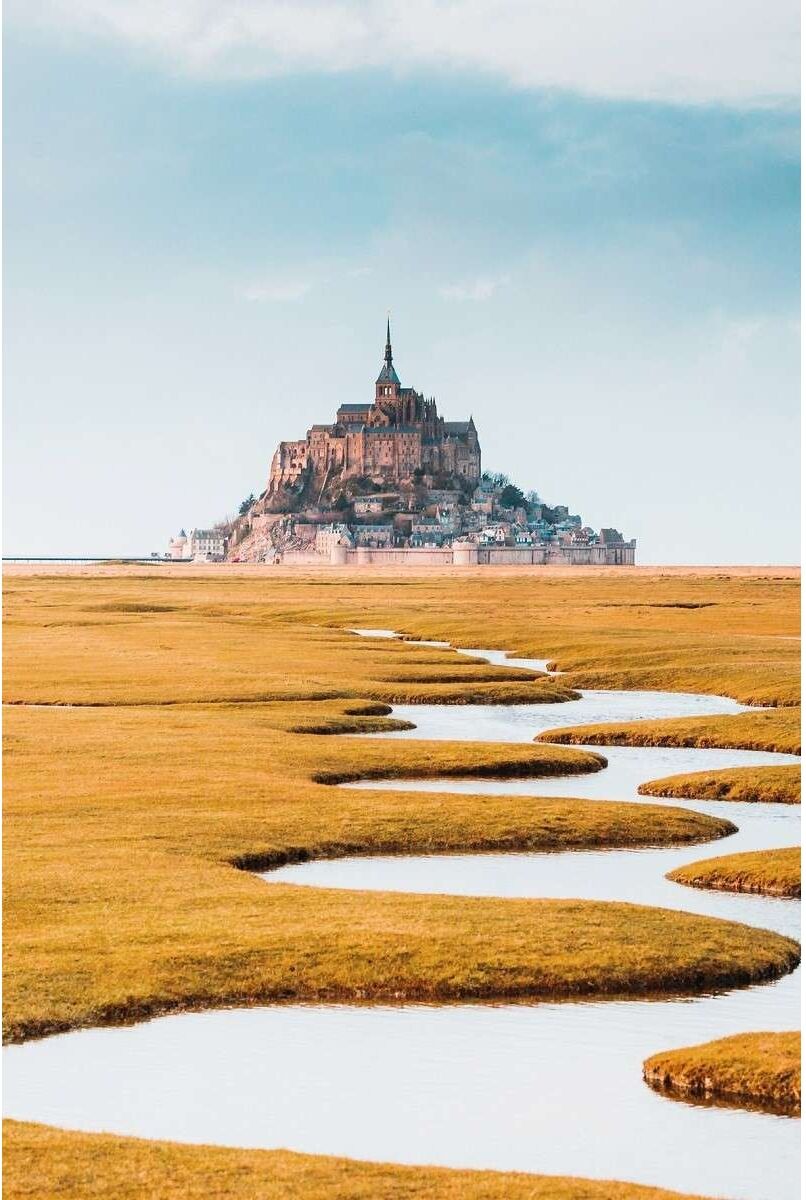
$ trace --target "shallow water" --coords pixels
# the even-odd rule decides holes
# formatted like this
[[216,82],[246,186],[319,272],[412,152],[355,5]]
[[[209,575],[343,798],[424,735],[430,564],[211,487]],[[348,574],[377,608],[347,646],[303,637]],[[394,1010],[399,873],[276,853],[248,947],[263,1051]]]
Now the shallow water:
[[[626,900],[737,920],[799,937],[800,903],[796,901],[687,888],[665,879],[666,874],[680,865],[718,855],[796,845],[800,843],[800,806],[676,800],[638,795],[637,786],[646,780],[689,771],[743,765],[773,765],[799,762],[794,755],[735,751],[612,747],[589,747],[607,756],[608,768],[590,775],[542,778],[466,780],[451,779],[368,781],[343,786],[360,789],[405,790],[614,800],[688,808],[733,822],[739,832],[717,840],[672,848],[533,853],[498,853],[419,856],[377,856],[315,861],[281,868],[263,876],[270,880],[343,888],[497,896]],[[427,717],[417,732],[432,737]]]
[[[239,1146],[285,1147],[369,1159],[497,1168],[634,1180],[707,1195],[766,1200],[797,1196],[799,1121],[780,1117],[675,1102],[655,1094],[641,1080],[641,1062],[651,1052],[753,1029],[792,1029],[798,1025],[799,973],[770,985],[694,999],[519,1005],[366,1007],[293,1006],[180,1015],[125,1028],[80,1031],[4,1050],[6,1115],[70,1127]],[[799,810],[790,806],[664,801],[637,796],[638,783],[681,771],[796,761],[792,756],[726,751],[606,747],[607,769],[592,775],[550,779],[394,781],[387,786],[429,790],[587,797],[676,804],[725,817],[740,826],[738,834],[706,844],[663,850],[348,859],[310,863],[269,873],[265,878],[335,886],[507,896],[565,896],[631,900],[735,919],[796,934],[797,902],[699,891],[664,881],[663,873],[679,863],[738,850],[794,844],[798,840]],[[393,713],[416,721],[417,729],[390,736],[529,742],[539,731],[571,724],[741,711],[741,706],[721,697],[595,691],[567,704],[507,707],[398,706]],[[504,661],[540,670],[537,659]],[[504,656],[484,651],[491,662]]]
[[773,986],[698,1001],[511,1006],[370,1008],[274,1008],[203,1013],[166,1018],[131,1028],[86,1031],[6,1050],[6,1112],[75,1128],[230,1145],[277,1146],[370,1159],[504,1168],[652,1181],[705,1195],[768,1198],[796,1195],[798,1122],[777,1117],[681,1104],[656,1095],[641,1080],[641,1061],[651,1052],[750,1028],[791,1028],[796,1016],[796,985],[792,976]]

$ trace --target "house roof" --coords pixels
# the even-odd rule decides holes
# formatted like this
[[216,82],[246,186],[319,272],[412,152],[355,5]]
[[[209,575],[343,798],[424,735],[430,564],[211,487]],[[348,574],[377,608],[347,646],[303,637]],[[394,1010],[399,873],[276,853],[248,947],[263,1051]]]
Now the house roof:
[[399,378],[391,362],[385,363],[375,383],[389,383],[400,384]]

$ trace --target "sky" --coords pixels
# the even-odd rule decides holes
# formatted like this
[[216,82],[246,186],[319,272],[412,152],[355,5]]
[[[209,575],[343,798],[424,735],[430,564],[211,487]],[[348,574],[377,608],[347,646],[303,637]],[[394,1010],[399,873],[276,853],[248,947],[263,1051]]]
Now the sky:
[[232,514],[246,495],[264,489],[274,446],[373,394],[390,310],[396,370],[405,384],[434,397],[447,419],[475,417],[485,469],[499,470],[595,527],[614,526],[637,539],[640,563],[792,563],[798,559],[799,224],[798,5],[792,0],[468,0],[173,0],[8,0],[5,18],[4,555],[126,555],[164,551],[170,534]]

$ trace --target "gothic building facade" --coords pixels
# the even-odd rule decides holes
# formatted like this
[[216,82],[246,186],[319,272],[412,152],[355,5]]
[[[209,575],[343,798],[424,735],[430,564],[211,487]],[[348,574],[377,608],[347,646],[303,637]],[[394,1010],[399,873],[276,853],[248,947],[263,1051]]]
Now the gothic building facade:
[[343,404],[337,410],[334,423],[313,425],[302,440],[281,442],[273,456],[266,496],[275,497],[280,490],[308,481],[320,492],[341,478],[364,476],[382,483],[395,483],[411,479],[415,472],[428,476],[455,475],[474,484],[481,476],[481,453],[474,420],[448,422],[438,413],[435,400],[401,385],[393,363],[389,322],[383,366],[376,382],[373,401]]

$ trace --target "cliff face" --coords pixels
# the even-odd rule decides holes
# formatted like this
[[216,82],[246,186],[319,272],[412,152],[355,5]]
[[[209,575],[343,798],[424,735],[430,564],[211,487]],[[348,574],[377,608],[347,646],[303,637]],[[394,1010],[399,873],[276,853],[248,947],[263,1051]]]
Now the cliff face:
[[290,517],[280,515],[260,514],[250,512],[235,522],[230,536],[226,558],[229,562],[262,562],[271,561],[275,554],[281,554],[286,548],[294,548],[293,521]]

